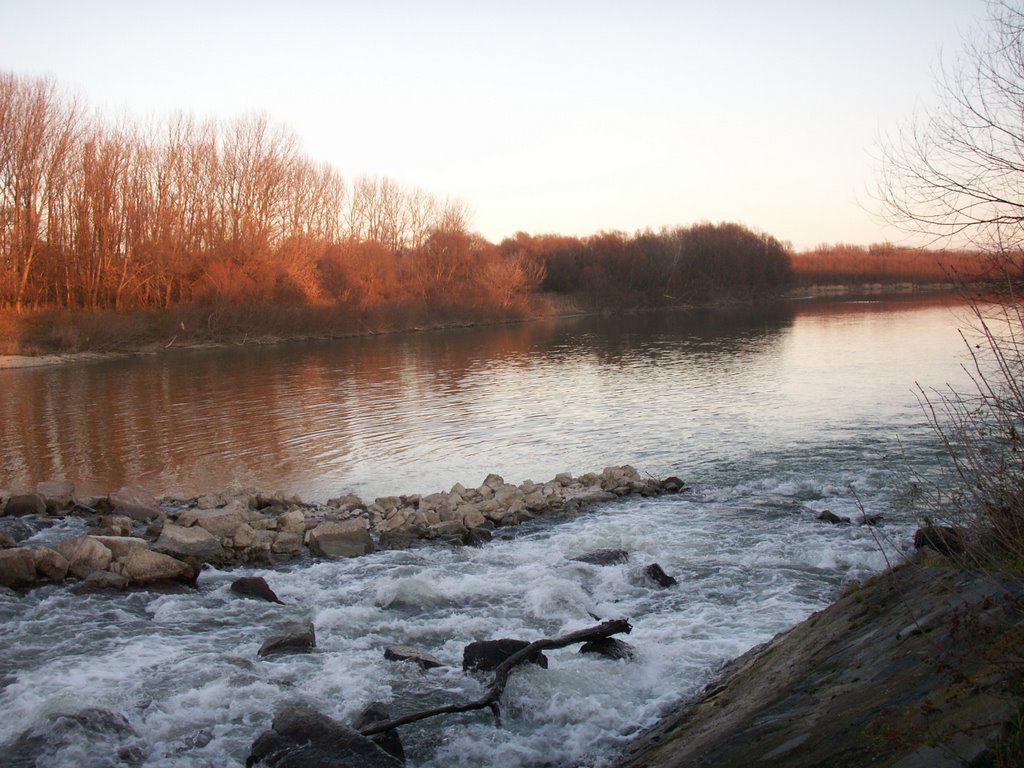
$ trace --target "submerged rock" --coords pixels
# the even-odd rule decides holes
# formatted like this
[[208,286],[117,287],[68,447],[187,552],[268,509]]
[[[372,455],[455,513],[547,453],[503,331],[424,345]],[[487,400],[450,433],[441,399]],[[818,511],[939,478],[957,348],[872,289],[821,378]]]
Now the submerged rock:
[[272,729],[256,737],[245,765],[250,768],[258,764],[272,768],[398,768],[405,763],[353,729],[307,706],[297,705],[282,710],[273,718]]
[[[135,768],[144,764],[146,755],[137,732],[125,716],[117,712],[100,708],[86,708],[76,712],[51,714],[43,723],[24,732],[4,750],[4,766],[48,766],[73,764],[83,766],[121,766]],[[68,755],[75,757],[74,763],[68,763]]]
[[289,632],[268,638],[261,646],[257,653],[260,658],[275,654],[288,653],[306,653],[316,648],[315,630],[313,623],[307,623],[304,627],[295,629]]
[[439,659],[428,652],[418,648],[398,645],[399,646],[390,646],[385,649],[384,658],[388,660],[399,661],[414,661],[424,670],[447,666],[444,662]]
[[122,575],[107,571],[96,570],[90,573],[84,580],[72,587],[72,591],[77,594],[84,594],[89,592],[105,590],[111,590],[124,591],[129,585],[129,579]]
[[[464,671],[489,671],[494,669],[515,653],[529,645],[528,641],[504,638],[493,640],[476,641],[464,647],[462,667]],[[531,655],[527,661],[543,668],[548,669],[548,659],[542,652],[538,651]]]
[[851,522],[849,517],[837,515],[828,510],[824,510],[817,515],[816,519],[836,525],[843,524],[848,524]]
[[571,559],[575,562],[581,562],[596,565],[612,565],[626,563],[629,561],[629,552],[619,549],[602,549],[592,551]]

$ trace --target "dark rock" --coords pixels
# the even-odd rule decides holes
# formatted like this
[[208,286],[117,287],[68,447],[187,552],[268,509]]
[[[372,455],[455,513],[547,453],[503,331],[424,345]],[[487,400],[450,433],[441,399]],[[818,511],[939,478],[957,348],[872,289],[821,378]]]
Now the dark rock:
[[865,526],[877,526],[883,519],[883,515],[879,514],[864,514],[858,521],[859,524]]
[[46,513],[46,503],[44,498],[35,492],[30,494],[22,494],[11,496],[8,500],[4,511],[6,516],[42,515]]
[[256,576],[257,577],[241,577],[232,582],[230,588],[232,592],[245,596],[263,600],[274,603],[283,604],[276,594],[269,586],[264,578]]
[[[462,667],[464,671],[474,670],[485,671],[493,670],[509,657],[528,645],[527,640],[507,639],[476,641],[464,647]],[[537,651],[527,660],[545,669],[548,669],[548,660],[542,652]]]
[[828,510],[824,510],[817,515],[816,519],[836,525],[841,524],[850,524],[850,518],[845,516],[840,516],[833,513]]
[[270,637],[262,644],[257,655],[262,658],[269,655],[283,653],[303,653],[308,652],[316,647],[315,632],[313,624],[309,623],[303,628],[294,630],[287,633]]
[[307,706],[299,705],[284,709],[275,716],[271,729],[256,737],[245,765],[249,768],[259,763],[270,768],[398,768],[403,762],[351,728]]
[[635,653],[635,648],[630,644],[613,637],[609,637],[588,641],[581,646],[579,653],[584,654],[595,654],[602,655],[608,658],[618,660],[633,660]]
[[432,668],[448,666],[446,664],[431,654],[421,649],[408,646],[390,646],[385,649],[384,655],[385,659],[395,661],[414,661],[424,670]]
[[676,585],[678,583],[676,579],[666,574],[658,563],[653,563],[645,569],[645,575],[660,586],[665,588]]
[[928,547],[944,555],[962,554],[966,548],[966,533],[965,529],[946,526],[926,525],[915,532],[913,542],[916,549]]
[[675,476],[670,476],[661,481],[661,488],[664,493],[677,493],[681,491],[685,488],[685,483],[679,478]]
[[486,528],[478,527],[469,530],[462,539],[463,543],[468,546],[480,546],[492,541],[493,535],[491,531]]
[[[358,731],[376,724],[386,722],[392,718],[386,704],[378,701],[367,705],[353,723],[352,728]],[[405,753],[397,729],[393,729],[368,737],[386,752],[400,761],[405,763]]]
[[0,586],[15,588],[25,588],[33,585],[37,582],[35,556],[32,548],[26,547],[0,550]]
[[6,549],[16,547],[17,545],[16,541],[4,530],[0,529],[0,549]]
[[134,768],[144,765],[146,755],[137,732],[122,714],[101,708],[87,708],[76,712],[51,714],[45,723],[23,733],[12,743],[4,748],[4,766],[44,766],[67,765],[68,754],[76,755],[79,759],[70,764],[96,766],[124,766]]
[[597,565],[611,565],[625,563],[629,561],[629,552],[619,549],[600,549],[572,558],[573,561]]

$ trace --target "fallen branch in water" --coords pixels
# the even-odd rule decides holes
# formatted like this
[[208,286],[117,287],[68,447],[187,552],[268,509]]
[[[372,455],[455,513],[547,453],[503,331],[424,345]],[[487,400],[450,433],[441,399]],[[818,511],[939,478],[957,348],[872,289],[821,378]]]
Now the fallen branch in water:
[[560,648],[597,639],[607,638],[620,633],[630,633],[632,628],[627,619],[616,619],[603,622],[599,625],[575,631],[557,638],[543,638],[527,645],[511,655],[495,668],[494,677],[485,695],[473,701],[447,705],[402,716],[391,720],[374,723],[358,731],[365,736],[370,736],[421,720],[444,714],[453,714],[488,708],[492,711],[498,724],[500,720],[499,700],[507,684],[510,671],[540,651]]

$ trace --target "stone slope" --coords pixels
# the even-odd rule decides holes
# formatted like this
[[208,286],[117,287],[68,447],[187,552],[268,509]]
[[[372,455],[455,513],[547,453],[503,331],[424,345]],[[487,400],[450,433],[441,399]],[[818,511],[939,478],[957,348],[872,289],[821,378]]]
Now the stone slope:
[[836,603],[734,661],[697,701],[685,705],[637,740],[619,762],[619,768],[679,768],[683,766],[792,766],[938,768],[976,764],[1004,734],[1006,724],[1020,721],[1022,655],[1024,647],[1024,580],[1005,581],[950,568],[908,565],[851,589]]

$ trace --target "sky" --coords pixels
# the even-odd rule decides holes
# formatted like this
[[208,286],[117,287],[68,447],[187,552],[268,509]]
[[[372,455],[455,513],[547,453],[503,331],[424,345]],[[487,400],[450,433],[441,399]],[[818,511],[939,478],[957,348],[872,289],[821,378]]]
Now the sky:
[[577,235],[726,221],[741,223],[805,250],[821,243],[914,242],[885,224],[875,200],[878,146],[936,98],[935,78],[940,61],[953,62],[965,39],[987,17],[984,0],[721,0],[545,2],[406,2],[177,0],[173,3],[108,0],[49,0],[44,3],[0,0],[0,69],[20,75],[49,75],[101,112],[146,122],[176,112],[227,119],[261,112],[295,132],[308,158],[329,163],[346,176],[385,176],[469,206],[472,228],[494,242],[518,232]]

